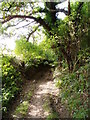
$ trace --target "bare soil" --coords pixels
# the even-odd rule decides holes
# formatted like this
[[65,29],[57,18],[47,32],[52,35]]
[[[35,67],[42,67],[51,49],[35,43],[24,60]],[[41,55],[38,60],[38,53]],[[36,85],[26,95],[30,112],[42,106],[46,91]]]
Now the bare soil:
[[28,110],[25,116],[24,117],[25,118],[47,118],[47,116],[51,114],[53,111],[57,112],[60,118],[68,118],[69,116],[69,114],[66,108],[61,104],[60,99],[58,96],[59,96],[59,92],[60,92],[58,88],[55,85],[55,83],[53,79],[53,72],[52,72],[50,67],[46,66],[44,66],[42,67],[36,71],[35,72],[33,76],[30,75],[30,79],[29,77],[29,73],[28,75],[28,79],[25,79],[24,77],[24,81],[25,81],[23,86],[22,91],[15,101],[11,106],[8,114],[8,117],[12,118],[16,120],[19,118],[23,118],[23,116],[20,114],[15,114],[15,111],[18,105],[24,101],[27,101],[27,95],[31,90],[32,94],[32,97],[28,100],[29,102]]

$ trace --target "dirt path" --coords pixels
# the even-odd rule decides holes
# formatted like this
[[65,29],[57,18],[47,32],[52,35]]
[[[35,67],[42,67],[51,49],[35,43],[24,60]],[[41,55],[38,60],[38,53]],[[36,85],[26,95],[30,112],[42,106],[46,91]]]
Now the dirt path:
[[[33,77],[27,80],[25,80],[25,85],[24,83],[23,89],[20,96],[14,104],[13,102],[13,105],[10,111],[9,112],[10,115],[8,116],[15,118],[13,119],[22,118],[47,118],[47,116],[51,114],[53,110],[53,106],[55,105],[57,107],[58,107],[57,104],[57,100],[59,92],[59,90],[55,85],[55,83],[52,78],[52,73],[50,68],[42,68],[42,70],[41,71],[37,71]],[[64,110],[64,113],[63,112],[63,107],[60,107],[62,108],[61,112],[62,113],[60,114],[66,114],[66,116],[69,116],[66,113],[66,110]],[[22,106],[22,103],[27,103],[25,108],[25,106],[24,106],[21,108],[17,106]],[[55,104],[53,105],[52,105],[51,101],[51,97],[54,103],[55,101]],[[59,107],[58,109],[61,109]],[[64,115],[63,117],[65,117]],[[58,110],[59,111],[61,110]],[[61,116],[62,118],[62,115]]]
[[51,78],[50,80],[51,76],[50,74],[48,75],[47,76],[48,72],[46,72],[46,73],[42,78],[38,80],[38,84],[36,85],[36,89],[34,93],[34,96],[32,97],[30,107],[29,105],[28,115],[29,119],[30,117],[33,118],[45,118],[50,114],[51,110],[46,111],[45,109],[44,111],[45,104],[48,108],[49,106],[49,96],[52,95],[58,95],[59,91],[55,86],[55,84],[52,80]]

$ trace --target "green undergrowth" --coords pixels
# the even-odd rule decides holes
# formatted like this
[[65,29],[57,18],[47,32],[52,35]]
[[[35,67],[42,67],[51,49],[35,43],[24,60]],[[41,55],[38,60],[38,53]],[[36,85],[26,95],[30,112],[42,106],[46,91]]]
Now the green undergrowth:
[[89,82],[88,84],[89,76],[89,72],[90,64],[86,63],[88,64],[85,64],[85,66],[82,66],[77,70],[75,72],[69,73],[67,69],[62,69],[60,68],[55,70],[54,74],[54,78],[56,75],[55,82],[56,80],[56,84],[60,89],[60,94],[61,102],[66,105],[73,118],[84,118],[84,119],[88,117],[88,101],[89,103],[88,98],[89,100],[88,96]]
[[31,100],[29,99],[31,98],[33,94],[32,91],[29,91],[27,95],[27,100]]
[[29,102],[27,101],[23,101],[23,102],[19,104],[21,105],[18,105],[15,111],[15,116],[19,116],[18,115],[21,117],[24,117],[27,113],[28,112]]
[[9,106],[12,100],[14,99],[21,89],[22,80],[21,77],[21,73],[17,70],[16,69],[11,63],[11,58],[12,57],[8,56],[4,55],[6,56],[2,56],[2,107],[3,113],[6,113]]
[[[0,62],[2,62],[2,65],[0,67],[2,67],[2,72],[0,72],[0,73],[2,77],[2,107],[3,113],[7,113],[10,106],[10,104],[18,94],[22,88],[22,85],[24,81],[22,81],[22,75],[24,75],[26,69],[27,70],[30,66],[30,68],[34,67],[32,66],[39,67],[40,64],[55,66],[57,63],[57,57],[53,51],[50,46],[50,44],[48,44],[44,41],[39,44],[39,45],[35,43],[36,44],[29,43],[31,42],[26,42],[26,39],[22,38],[22,39],[16,41],[16,46],[14,51],[16,55],[14,58],[13,55],[6,55],[2,53],[2,60]],[[32,94],[30,91],[27,95],[27,100],[29,103],[30,96],[31,98]],[[23,110],[22,110],[22,114],[24,114],[26,110],[23,113]],[[20,104],[20,108],[22,109],[21,106]],[[5,50],[7,51],[6,47]],[[31,70],[33,71],[32,68]],[[17,110],[18,112],[18,109]]]
[[49,115],[48,116],[46,120],[58,120],[59,118],[58,114],[55,112],[53,112]]
[[46,99],[43,105],[43,109],[47,112],[50,113],[51,110],[50,105],[49,97],[47,98]]
[[25,38],[21,38],[20,40],[16,40],[16,46],[14,51],[16,55],[20,58],[21,61],[23,61],[26,67],[29,66],[35,66],[39,67],[37,66],[42,63],[44,64],[48,64],[52,66],[58,65],[57,64],[57,57],[54,52],[51,48],[50,44],[44,40],[38,45],[37,43],[35,44],[30,43],[32,42],[27,42]]
[[21,101],[14,111],[13,116],[13,117],[18,118],[22,118],[26,116],[27,115],[30,102],[31,98],[33,94],[33,91],[28,91],[30,92],[26,93]]
[[59,118],[58,113],[54,110],[52,108],[51,104],[52,104],[50,100],[51,98],[51,96],[48,96],[48,99],[47,97],[43,105],[43,109],[47,112],[49,113],[46,119],[47,120],[55,120],[53,119],[58,120]]

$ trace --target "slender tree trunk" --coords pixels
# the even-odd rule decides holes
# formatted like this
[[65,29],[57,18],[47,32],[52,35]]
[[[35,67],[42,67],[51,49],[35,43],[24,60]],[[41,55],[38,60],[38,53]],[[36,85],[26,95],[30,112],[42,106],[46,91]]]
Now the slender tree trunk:
[[71,13],[70,4],[70,0],[68,0],[68,17]]

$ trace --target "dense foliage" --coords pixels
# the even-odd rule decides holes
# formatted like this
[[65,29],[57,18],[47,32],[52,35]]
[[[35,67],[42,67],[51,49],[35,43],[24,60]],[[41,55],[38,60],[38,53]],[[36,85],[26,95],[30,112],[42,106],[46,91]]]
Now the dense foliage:
[[[88,84],[89,77],[89,71],[90,65],[88,64],[86,64],[86,65],[79,68],[76,72],[70,73],[67,72],[67,69],[66,69],[61,72],[59,72],[59,76],[56,79],[57,86],[60,88],[60,95],[61,101],[64,105],[65,103],[70,112],[72,117],[75,118],[84,118],[88,117],[88,106],[89,100],[88,95],[89,83]],[[56,72],[58,73],[57,69]]]
[[57,21],[57,28],[55,28],[53,29],[53,33],[55,33],[55,35],[51,36],[51,40],[53,45],[52,46],[53,50],[54,48],[59,57],[61,63],[64,59],[67,62],[68,68],[71,73],[75,68],[77,65],[77,63],[81,61],[80,54],[82,50],[85,54],[85,51],[88,51],[89,53],[89,46],[90,48],[89,44],[88,33],[89,28],[88,27],[89,23],[88,19],[89,15],[88,8],[88,4],[86,3],[82,8],[80,12],[81,13],[77,13],[78,3],[79,5],[78,1],[76,4],[73,4],[72,14],[69,16],[68,16],[63,20]]
[[27,42],[26,39],[20,39],[22,40],[18,40],[16,41],[15,54],[20,57],[20,59],[24,62],[26,66],[34,66],[32,65],[36,66],[41,63],[48,64],[55,65],[55,60],[57,64],[57,57],[51,48],[50,44],[44,40],[45,41],[43,41],[38,45],[39,44],[34,44],[34,46],[31,42]]
[[[77,4],[72,4],[72,9],[71,13],[73,13],[68,17],[63,20],[65,21],[60,21],[58,29],[57,29],[59,32],[58,36],[57,41],[55,41],[55,37],[53,40],[56,46],[55,48],[56,52],[57,50],[61,50],[62,55],[59,52],[62,69],[61,68],[57,71],[56,69],[56,73],[58,77],[56,77],[57,85],[60,89],[60,94],[61,102],[66,105],[70,112],[72,117],[75,118],[84,118],[84,119],[88,117],[89,110],[88,108],[89,100],[88,95],[89,85],[88,80],[89,80],[90,62],[90,54],[89,56],[90,49],[88,36],[88,32],[89,28],[88,27],[89,23],[88,19],[89,15],[88,9],[88,5],[86,2],[82,8],[80,13],[78,15],[77,13],[78,9],[77,11],[78,5],[80,3],[75,3]],[[60,45],[58,48],[58,44]],[[59,37],[59,42],[58,40]],[[68,70],[67,68],[68,65]],[[70,67],[71,65],[71,69]],[[68,71],[69,69],[69,73]]]
[[7,112],[8,107],[10,104],[12,99],[15,98],[15,97],[18,92],[19,90],[20,92],[20,86],[22,85],[20,85],[22,82],[20,72],[15,69],[15,68],[11,63],[11,57],[7,56],[4,56],[2,59],[2,98],[3,96],[2,100],[3,98],[2,105],[3,108],[2,108],[4,112]]
[[[68,11],[64,9],[65,8],[60,9],[56,6],[60,3],[56,2],[45,2],[43,8],[36,2],[25,3],[21,2],[9,2],[11,3],[2,2],[2,4],[0,4],[1,10],[1,17],[2,15],[1,23],[3,24],[7,22],[6,28],[1,25],[1,33],[4,33],[10,26],[14,26],[18,25],[21,19],[26,22],[28,22],[26,26],[27,26],[28,30],[30,30],[27,35],[28,37],[21,38],[21,39],[16,41],[16,43],[15,54],[20,58],[22,67],[33,66],[39,66],[40,63],[47,64],[56,65],[57,61],[58,61],[60,69],[55,73],[60,75],[59,76],[55,76],[56,78],[57,85],[60,89],[60,94],[61,102],[66,105],[71,114],[71,117],[76,118],[84,118],[88,117],[88,94],[89,86],[88,82],[89,78],[90,56],[89,57],[90,51],[90,43],[88,34],[89,28],[89,14],[88,5],[89,3],[78,2],[72,3],[70,5],[70,0],[68,3]],[[3,59],[2,68],[2,75],[3,81],[2,79],[3,86],[2,90],[3,94],[3,107],[7,107],[10,100],[12,99],[19,89],[18,90],[17,81],[21,82],[20,81],[20,73],[18,73],[16,69],[11,65],[10,60],[6,55]],[[29,39],[32,34],[37,30],[40,25],[41,26],[46,30],[43,32],[46,36],[46,40],[43,40],[39,45],[35,43],[33,44],[29,42]],[[58,19],[58,12],[63,12],[66,16],[68,13],[68,17],[67,15],[64,20],[62,20]],[[32,28],[31,19],[33,19],[35,24],[33,25],[35,29],[33,31]],[[13,22],[8,22],[13,19],[17,17],[17,20]],[[35,27],[36,21],[39,26]],[[53,114],[49,117],[52,118]]]

